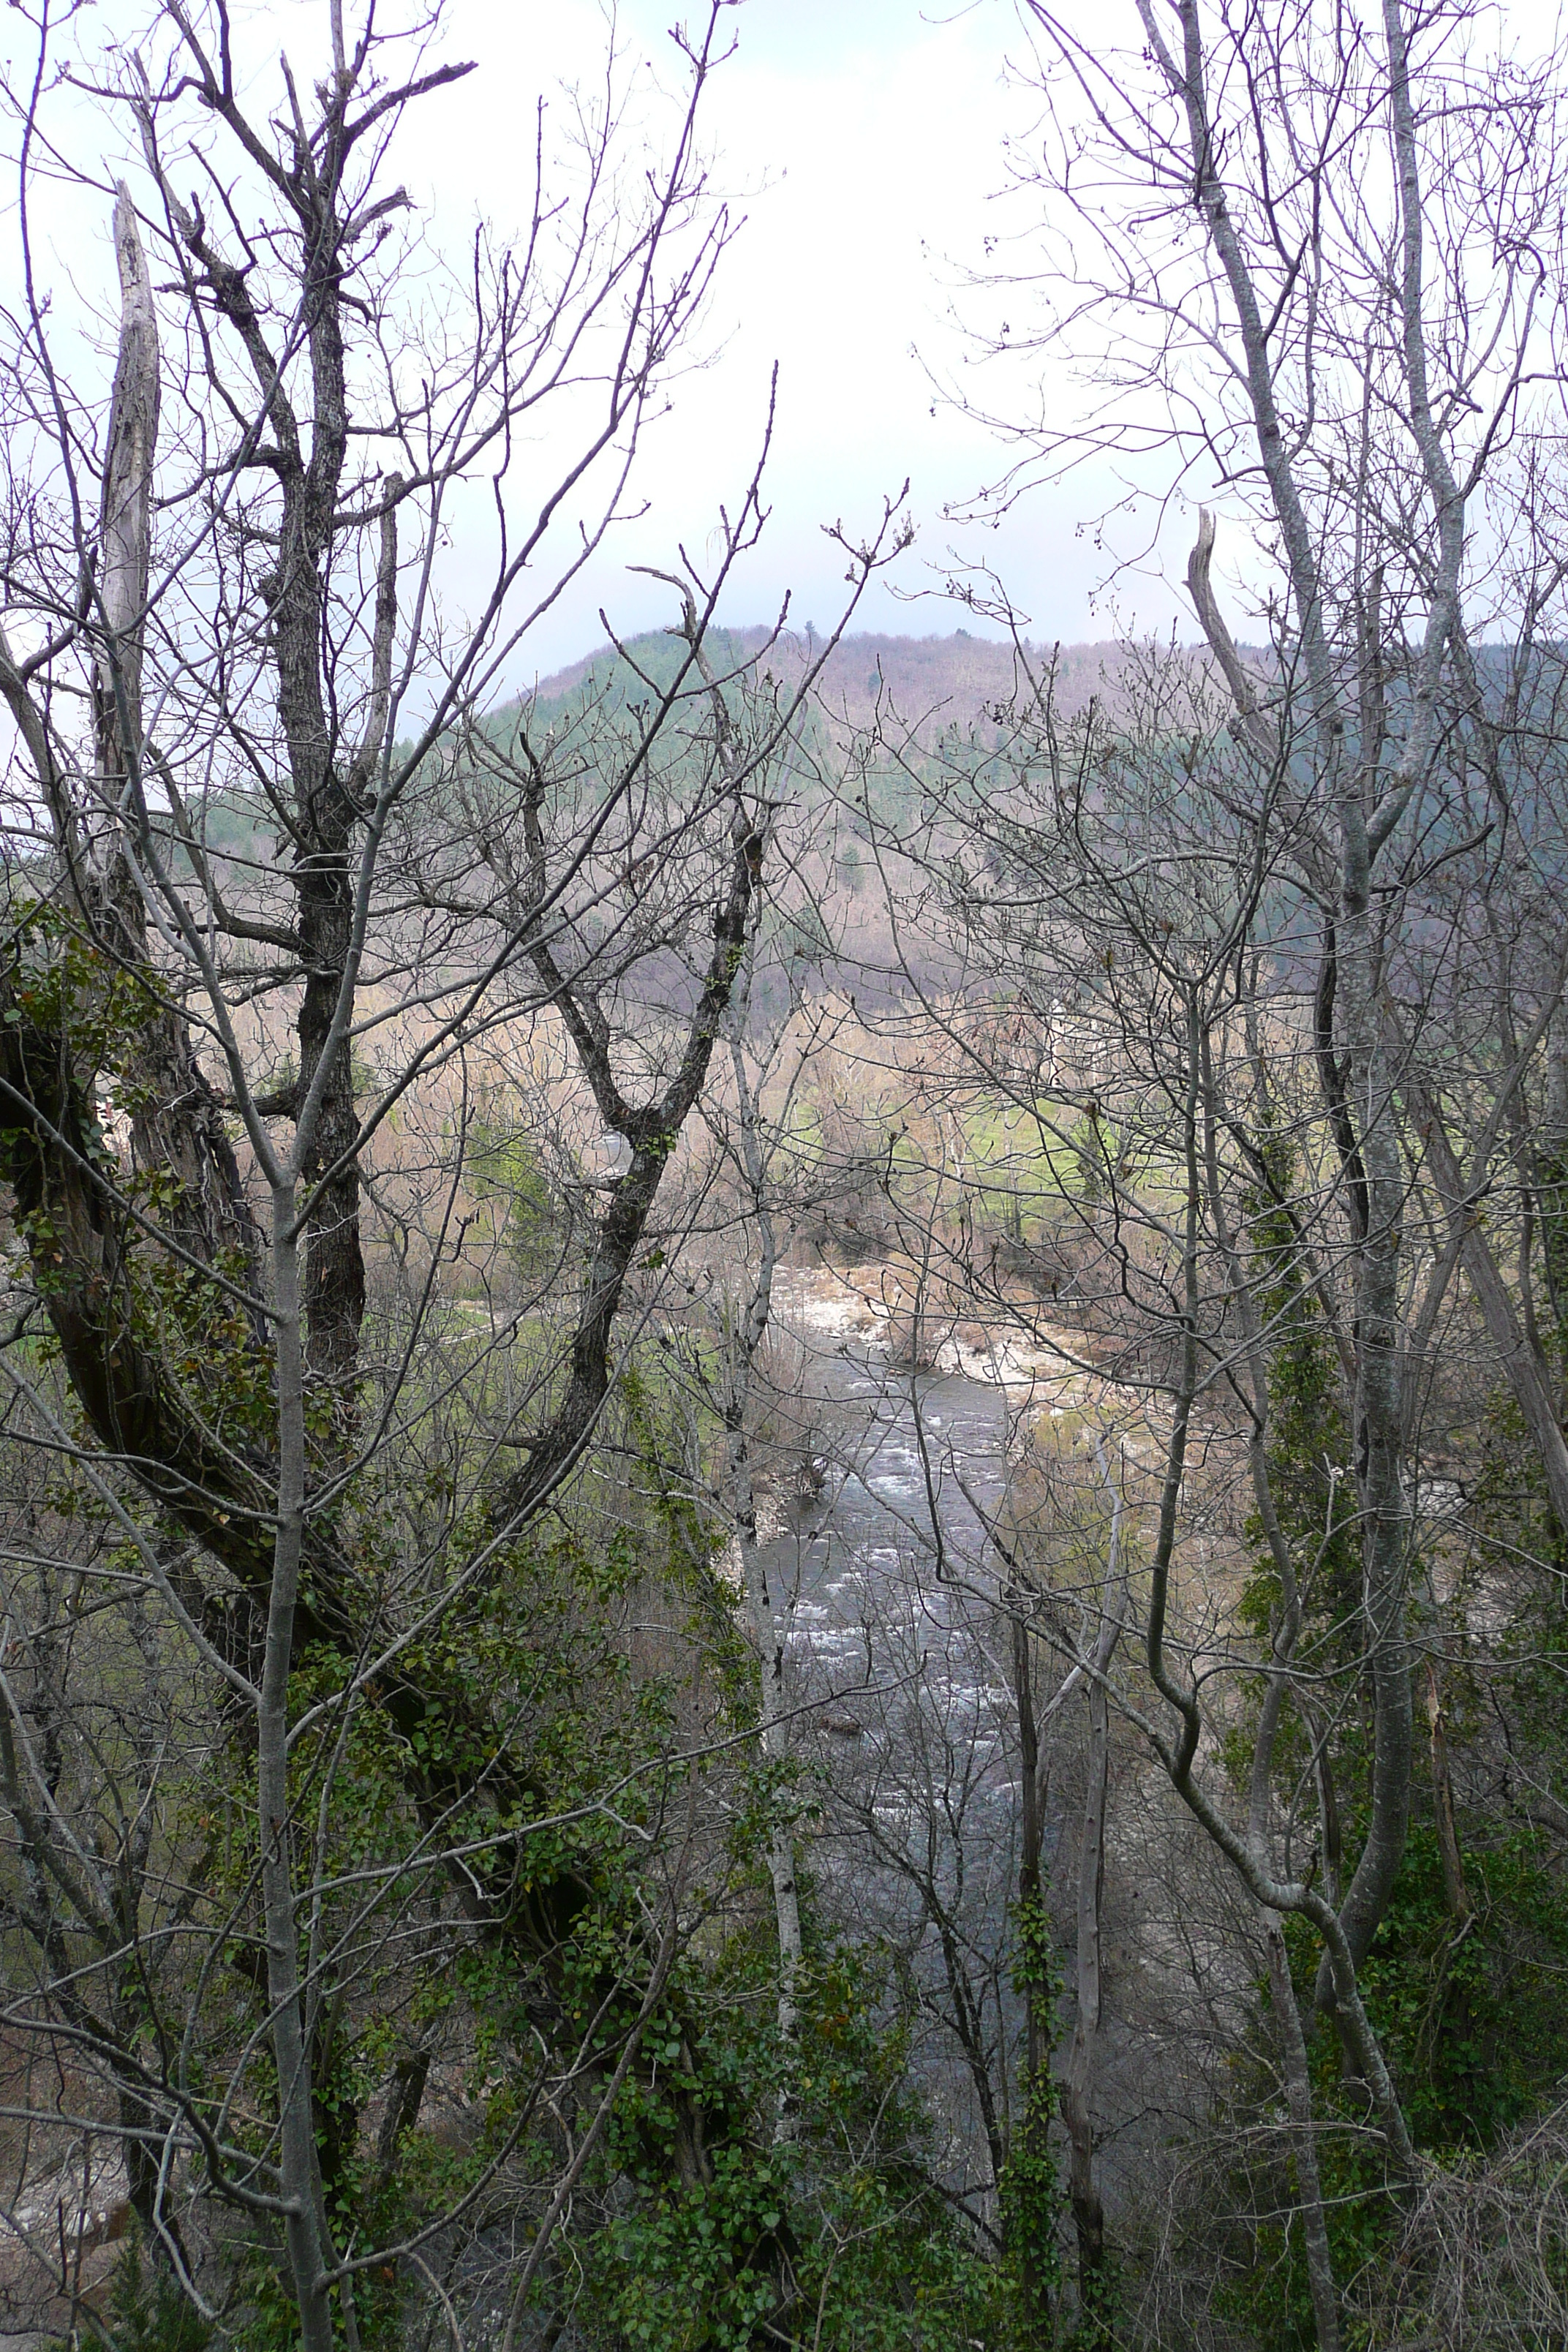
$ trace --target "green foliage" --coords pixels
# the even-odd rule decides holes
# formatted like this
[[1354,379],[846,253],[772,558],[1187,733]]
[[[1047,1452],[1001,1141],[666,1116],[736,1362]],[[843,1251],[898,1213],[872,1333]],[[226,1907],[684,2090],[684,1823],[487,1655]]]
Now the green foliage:
[[0,1127],[0,1162],[14,1192],[16,1229],[27,1246],[34,1282],[44,1297],[58,1296],[81,1273],[58,1222],[68,1215],[47,1166],[62,1147],[108,1177],[125,1209],[118,1220],[117,1280],[111,1303],[116,1332],[145,1350],[194,1424],[244,1459],[268,1448],[275,1422],[275,1368],[240,1302],[253,1277],[242,1250],[219,1253],[209,1270],[155,1244],[158,1230],[178,1233],[184,1209],[181,1184],[166,1168],[119,1166],[99,1124],[102,1101],[132,1116],[144,1108],[153,1090],[145,1074],[147,1025],[161,1013],[143,981],[72,929],[56,908],[26,904],[0,950],[0,1014],[6,1053],[21,1055],[42,1117],[25,1127]]
[[[908,2086],[905,2035],[887,2028],[888,1969],[883,1954],[836,1944],[809,1958],[799,1979],[799,2049],[780,2047],[771,1954],[753,1938],[739,1936],[702,1967],[703,2001],[680,2000],[648,2030],[655,2064],[648,2078],[625,2086],[605,2155],[603,2175],[636,2188],[602,2232],[574,2249],[588,2283],[577,2319],[591,2341],[658,2347],[658,2352],[745,2352],[761,2341],[781,2346],[832,2345],[845,2352],[958,2352],[976,2338],[991,2287],[988,2267],[938,2193],[922,2161],[924,2118]],[[729,2119],[731,2135],[701,2147],[689,2136],[692,2108],[702,2119]],[[786,2085],[788,2130],[775,2129]]]
[[484,1100],[468,1125],[465,1172],[469,1188],[479,1198],[498,1200],[505,1205],[504,1241],[507,1252],[519,1275],[526,1280],[545,1276],[560,1260],[563,1239],[563,1222],[538,1150],[521,1126],[500,1099]]
[[[300,1835],[301,1932],[344,1959],[342,1983],[324,1976],[312,2047],[314,2117],[331,2234],[339,2249],[392,2243],[460,2203],[499,2156],[548,2180],[561,2159],[538,2094],[542,2074],[578,2082],[587,2113],[639,2011],[676,1883],[687,1941],[559,2245],[589,2344],[752,2349],[760,2340],[868,2352],[966,2352],[994,2309],[994,2268],[934,2184],[887,1956],[835,1946],[808,1951],[797,2042],[782,2043],[761,1826],[800,1801],[790,1776],[752,1756],[756,1665],[713,1573],[714,1523],[694,1501],[689,1462],[706,1428],[673,1360],[652,1350],[625,1377],[605,1416],[605,1454],[585,1466],[579,1510],[501,1546],[480,1509],[443,1518],[463,1481],[447,1460],[416,1487],[363,1472],[345,1492],[337,1526],[368,1589],[397,1574],[426,1507],[442,1540],[420,1539],[434,1604],[445,1566],[489,1547],[486,1579],[435,1605],[395,1658],[396,1692],[365,1690],[336,1645],[306,1648],[291,1675],[290,1800]],[[177,1814],[205,1904],[226,1921],[222,1965],[205,1981],[189,2024],[192,2095],[201,2100],[203,2052],[232,2050],[267,2015],[253,1791],[240,1745],[217,1741],[205,1753]],[[299,2333],[280,2242],[261,2224],[232,2242],[224,2336],[244,2352],[289,2352]],[[456,2142],[416,2124],[384,2150],[365,2123],[400,2054],[417,2043],[461,2070],[467,2136]],[[365,2352],[400,2346],[418,2281],[388,2263],[356,2279],[353,2315]],[[277,2083],[258,2051],[222,2127],[262,2165],[276,2153]],[[420,1859],[430,1815],[482,1895],[487,1932],[478,1935],[446,1872]],[[143,2282],[144,2343],[198,2352],[161,2321],[158,2282]],[[650,1620],[668,1652],[638,1650]],[[214,2116],[229,2077],[214,2070]],[[710,1825],[689,1840],[694,1803]],[[158,1313],[187,1311],[158,1292]]]
[[1474,1910],[1460,1922],[1447,1909],[1437,1836],[1429,1822],[1414,1824],[1394,1895],[1362,1972],[1364,1999],[1394,2068],[1414,2137],[1422,2145],[1447,2151],[1485,2148],[1530,2112],[1568,2070],[1568,2018],[1560,1997],[1563,1960],[1568,1953],[1568,1893],[1536,1832],[1515,1824],[1490,1833],[1466,1854],[1466,1879]]
[[[1359,1977],[1368,2015],[1392,2067],[1414,2139],[1445,2164],[1461,2163],[1539,2107],[1568,2069],[1568,2022],[1559,1991],[1568,1943],[1568,1895],[1533,1834],[1516,1828],[1466,1853],[1466,1876],[1474,1911],[1461,1922],[1447,1909],[1436,1830],[1421,1821],[1413,1826],[1393,1899]],[[1339,2040],[1325,2026],[1310,2046],[1314,2109],[1320,2126],[1319,2159],[1335,2276],[1349,2285],[1392,2255],[1405,2225],[1360,2087],[1348,2085]],[[1283,2352],[1310,2352],[1315,2339],[1291,2161],[1266,2158],[1248,2181],[1232,2183],[1237,2203],[1256,2212],[1246,2278],[1226,2292],[1226,2307]],[[1298,1993],[1309,1998],[1321,1948],[1307,1923],[1292,1916],[1285,1926]]]
[[1555,1327],[1554,1339],[1559,1380],[1568,1384],[1568,1159],[1560,1150],[1543,1154],[1537,1170],[1537,1202],[1546,1294]]
[[[542,2018],[573,2053],[598,2014],[597,2047],[613,2056],[649,1966],[643,1872],[658,1869],[657,1836],[642,1841],[665,1801],[659,1755],[672,1743],[671,1688],[665,1676],[637,1677],[621,1630],[626,1604],[660,1553],[655,1528],[629,1526],[595,1545],[563,1533],[498,1550],[489,1581],[440,1615],[398,1663],[423,1707],[396,1718],[352,1694],[353,1666],[332,1647],[307,1650],[291,1677],[291,1790],[298,1814],[319,1824],[310,1864],[344,1890],[322,1898],[322,1932],[352,1931],[359,1954],[351,2013],[326,1986],[313,2054],[313,2110],[330,2222],[339,2245],[385,2243],[466,2193],[511,2131],[536,2070]],[[360,2121],[400,2045],[434,2029],[467,2055],[479,2132],[471,2147],[450,2149],[417,2130],[405,2134],[386,2168],[365,2142]],[[244,1811],[244,1760],[224,1752],[218,1769],[237,1773],[221,1842],[209,1847],[209,1892],[237,1912],[233,1951],[252,2015],[265,2011],[255,1967],[256,1829]],[[444,1835],[471,1843],[468,1870],[510,1932],[479,1941],[449,1915],[443,1874],[419,1865],[415,1790],[441,1791]],[[238,2284],[244,2352],[282,2352],[298,2336],[279,2247],[258,2242],[242,2254]],[[359,2336],[366,2347],[397,2345],[407,2284],[393,2266],[362,2274],[355,2294]],[[249,2077],[250,2140],[264,2154],[275,2126],[275,2085],[261,2058]],[[374,1536],[375,1496],[361,1494],[355,1526]],[[379,1941],[377,1918],[403,1922],[402,1934]],[[482,1537],[475,1527],[460,1530],[459,1557]],[[389,1854],[415,1858],[388,1872]]]
[[1019,2346],[1048,2342],[1061,2273],[1058,2232],[1061,2206],[1058,2169],[1049,2144],[1049,2129],[1058,2104],[1050,2063],[1057,2038],[1061,1975],[1049,1915],[1041,1896],[1020,1899],[1015,1910],[1014,1989],[1026,2005],[1037,2062],[1025,2069],[1021,2109],[1000,2185],[999,2201],[1004,2240],[1003,2301],[1007,2322]]
[[[1483,1559],[1524,1556],[1550,1563],[1559,1580],[1568,1570],[1568,1539],[1557,1526],[1539,1452],[1529,1436],[1522,1413],[1510,1391],[1500,1391],[1485,1399],[1476,1435],[1480,1465],[1468,1496],[1467,1519]],[[1561,1606],[1553,1604],[1531,1619],[1506,1645],[1530,1659],[1560,1654],[1565,1624]],[[1526,1664],[1519,1688],[1540,1687],[1538,1675]],[[1554,1693],[1558,1688],[1555,1666],[1548,1666],[1547,1687]]]
[[[72,927],[58,908],[38,899],[16,905],[15,919],[0,950],[1,1020],[9,1028],[63,1042],[84,1084],[118,1062],[147,1020],[152,1006],[142,982]],[[140,1107],[127,1098],[123,1108]]]
[[[1459,1820],[1471,1915],[1459,1920],[1448,1906],[1438,1833],[1418,1806],[1394,1895],[1359,1978],[1370,2021],[1388,2058],[1414,2138],[1446,2160],[1492,2146],[1501,2132],[1534,2108],[1568,2067],[1568,2039],[1558,1989],[1568,1944],[1568,1901],[1532,1830]],[[1281,1138],[1262,1137],[1263,1174],[1247,1205],[1253,1264],[1270,1334],[1268,1469],[1277,1512],[1302,1587],[1305,1622],[1299,1657],[1320,1674],[1357,1671],[1361,1570],[1343,1385],[1321,1310],[1309,1290],[1289,1210],[1294,1157]],[[1335,2275],[1349,2287],[1390,2253],[1402,2227],[1363,2091],[1346,2084],[1339,2039],[1323,2027],[1311,2043],[1314,2114],[1322,2128],[1318,2152]],[[1284,2153],[1256,2158],[1232,2182],[1233,2210],[1248,2249],[1225,2305],[1270,2346],[1310,2347],[1315,2341],[1292,2160]],[[1497,1539],[1514,1552],[1542,1532],[1541,1513],[1505,1429],[1511,1407],[1492,1410],[1494,1466],[1476,1501]],[[1358,1851],[1366,1828],[1370,1739],[1359,1710],[1342,1706],[1327,1751],[1350,1854]],[[1266,1639],[1279,1603],[1279,1580],[1258,1518],[1247,1528],[1258,1558],[1243,1604],[1254,1635]],[[1318,1734],[1288,1707],[1276,1753],[1276,1769],[1295,1785]],[[1321,1954],[1316,1934],[1298,1916],[1285,1925],[1298,1994],[1309,2000]],[[1451,1673],[1451,1729],[1463,1743],[1467,1693],[1463,1672]],[[1248,1742],[1241,1728],[1233,1737],[1234,1769],[1242,1769]],[[1237,2102],[1242,2121],[1262,2122],[1246,2093]]]
[[[1361,1568],[1353,1482],[1350,1474],[1351,1435],[1341,1370],[1321,1305],[1310,1288],[1289,1205],[1296,1168],[1294,1148],[1270,1125],[1257,1139],[1261,1170],[1244,1203],[1258,1302],[1268,1339],[1268,1478],[1279,1526],[1293,1553],[1310,1633],[1345,1621],[1359,1601]],[[1243,1598],[1243,1618],[1254,1633],[1267,1635],[1279,1598],[1279,1580],[1261,1520],[1254,1514],[1245,1530],[1258,1559]]]
[[69,2347],[63,2340],[45,2348],[45,2352],[206,2352],[215,2334],[168,2269],[147,2261],[139,2234],[132,2234],[112,2273],[105,2318],[101,2323],[89,2317]]

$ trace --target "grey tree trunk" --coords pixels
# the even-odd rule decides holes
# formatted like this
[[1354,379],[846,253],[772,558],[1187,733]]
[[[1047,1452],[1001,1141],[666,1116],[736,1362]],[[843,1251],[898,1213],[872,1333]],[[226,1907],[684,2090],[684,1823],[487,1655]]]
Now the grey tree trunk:
[[[761,1671],[761,1745],[768,1765],[780,1768],[788,1758],[788,1726],[784,1687],[787,1621],[769,1586],[759,1547],[749,1472],[742,1464],[736,1479],[735,1506],[751,1636],[759,1656]],[[773,1887],[779,1957],[778,2029],[787,2049],[798,2038],[798,1979],[803,1951],[794,1832],[776,1801],[768,1840],[767,1861]],[[787,2118],[787,2107],[781,2115],[781,2127]]]
[[1087,1692],[1089,1724],[1088,1777],[1079,1843],[1076,1929],[1077,1958],[1077,2016],[1060,2089],[1061,2110],[1069,2137],[1069,2195],[1077,2239],[1079,2269],[1079,2338],[1087,2347],[1110,2343],[1103,2204],[1095,2179],[1093,2127],[1088,2100],[1101,2015],[1101,1927],[1110,1745],[1110,1704],[1105,1680],[1121,1633],[1127,1598],[1121,1560],[1121,1497],[1100,1444],[1096,1450],[1111,1500],[1111,1529],[1100,1604],[1101,1618]]
[[1381,977],[1372,915],[1372,857],[1359,790],[1352,789],[1342,799],[1339,1032],[1361,1166],[1364,1223],[1356,1249],[1357,1373],[1352,1409],[1353,1468],[1362,1514],[1365,1639],[1373,1696],[1374,1740],[1369,1829],[1340,1911],[1352,1958],[1359,1968],[1385,1911],[1405,1852],[1409,1822],[1413,1745],[1411,1662],[1405,1627],[1409,1556],[1409,1513],[1404,1481],[1400,1276],[1405,1186],[1378,1004]]
[[98,591],[102,629],[94,664],[95,716],[100,795],[99,843],[104,864],[118,856],[121,835],[114,803],[128,784],[133,793],[140,779],[143,635],[151,567],[151,498],[160,413],[159,343],[150,277],[129,187],[119,183],[112,227],[121,296],[121,320],[101,483]]
[[1558,1525],[1568,1535],[1568,1454],[1550,1370],[1537,1349],[1531,1347],[1511,1294],[1487,1236],[1467,1200],[1465,1180],[1441,1118],[1439,1106],[1422,1089],[1419,1101],[1423,1138],[1436,1186],[1451,1217],[1463,1221],[1462,1263],[1540,1461]]
[[311,2058],[303,2011],[294,1889],[293,1843],[288,1777],[289,1686],[303,1548],[306,1500],[305,1374],[295,1187],[289,1181],[274,1187],[272,1202],[279,1432],[277,1533],[258,1707],[257,1779],[268,1991],[279,2108],[279,2184],[286,2207],[285,2239],[300,2319],[301,2352],[332,2352],[333,2335],[321,2221],[322,2192],[314,2125]]
[[[758,1355],[769,1327],[777,1253],[757,1094],[745,1064],[744,1041],[751,989],[750,958],[738,971],[725,1022],[736,1100],[740,1160],[759,1247],[759,1262],[749,1297],[728,1333],[726,1417],[732,1517],[741,1557],[747,1619],[760,1669],[760,1732],[763,1759],[771,1770],[780,1772],[788,1757],[788,1717],[784,1679],[788,1629],[782,1594],[771,1590],[759,1543],[749,1423]],[[779,1962],[777,2027],[786,2053],[792,2053],[798,2039],[798,1988],[802,1947],[795,1834],[778,1793],[774,1795],[766,1860],[773,1887]],[[780,2104],[777,2131],[785,2139],[793,2128],[792,2103],[787,2084]]]
[[[1022,1613],[1012,1620],[1012,1667],[1019,1727],[1022,1800],[1018,1913],[1022,1965],[1017,1976],[1025,2008],[1025,2055],[1022,2111],[1009,2136],[1008,2160],[1024,2158],[1026,2180],[1047,2161],[1052,2085],[1049,2074],[1054,2021],[1051,1988],[1041,1973],[1042,1946],[1047,1932],[1043,1862],[1047,1772],[1035,1703],[1031,1634]],[[1027,2194],[1007,2221],[1008,2255],[1016,2269],[1024,2327],[1042,2345],[1049,2341],[1055,2319],[1055,2251],[1046,2235],[1053,2219]],[[1023,2242],[1012,2242],[1016,2229]]]
[[1291,1979],[1279,1914],[1265,1912],[1271,2008],[1277,2022],[1281,2066],[1293,2132],[1305,2254],[1319,2352],[1341,2352],[1342,2337],[1313,2125],[1310,2084],[1305,2039]]

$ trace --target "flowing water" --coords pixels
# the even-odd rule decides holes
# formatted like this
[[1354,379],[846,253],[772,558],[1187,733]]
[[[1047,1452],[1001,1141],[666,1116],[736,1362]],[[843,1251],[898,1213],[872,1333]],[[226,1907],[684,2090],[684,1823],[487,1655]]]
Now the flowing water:
[[[808,1678],[816,1686],[827,1676],[842,1689],[865,1674],[868,1638],[874,1661],[879,1627],[918,1612],[938,1672],[958,1627],[968,1620],[964,1596],[994,1577],[994,1554],[979,1512],[993,1514],[1003,1497],[1009,1433],[1009,1391],[997,1380],[943,1366],[912,1375],[890,1363],[886,1311],[877,1311],[867,1286],[849,1276],[781,1276],[774,1311],[803,1349],[805,1411],[814,1417],[815,1478],[784,1509],[778,1531],[763,1551],[771,1589],[787,1605],[792,1652],[819,1669]],[[961,1351],[949,1342],[948,1361]]]
[[[820,1490],[784,1504],[763,1556],[771,1594],[788,1623],[786,1681],[794,1752],[815,1768],[826,1792],[806,1851],[814,1874],[832,1884],[837,1917],[900,1953],[931,2031],[913,2053],[954,2180],[983,2181],[990,2173],[971,2066],[955,2029],[952,1954],[956,1948],[996,2089],[1016,2065],[1019,2018],[1009,1973],[1020,1811],[1017,1717],[1010,1675],[1010,1626],[992,1603],[1000,1566],[988,1528],[1028,1429],[1058,1404],[1089,1402],[1089,1384],[1048,1345],[1032,1357],[947,1338],[933,1370],[913,1375],[894,1364],[890,1343],[900,1321],[881,1297],[875,1270],[781,1276],[774,1312],[802,1349],[802,1395],[816,1412]],[[1101,2024],[1093,2105],[1118,2118],[1126,2135],[1100,2158],[1108,2190],[1163,2125],[1150,2083],[1171,2071],[1158,2035],[1110,2002]],[[1042,1858],[1048,1874],[1058,1855],[1074,1771],[1054,1768]],[[1081,1728],[1070,1706],[1054,1727],[1075,1745]],[[1134,1877],[1129,1855],[1117,1855],[1111,1876]],[[1125,1432],[1121,1441],[1135,1459],[1146,1449]],[[1116,1393],[1094,1382],[1100,1409]]]

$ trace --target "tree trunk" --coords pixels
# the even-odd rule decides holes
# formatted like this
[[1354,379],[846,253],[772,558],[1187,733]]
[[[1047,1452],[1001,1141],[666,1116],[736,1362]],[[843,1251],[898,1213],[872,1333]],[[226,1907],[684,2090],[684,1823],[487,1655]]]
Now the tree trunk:
[[277,2075],[279,2188],[286,2203],[285,2239],[299,2315],[300,2352],[333,2352],[333,2334],[321,2229],[321,2186],[316,2141],[310,2056],[303,2013],[293,1880],[292,1841],[288,1770],[289,1688],[306,1507],[304,1380],[299,1249],[294,1234],[296,1205],[291,1185],[276,1187],[272,1202],[279,1440],[277,1536],[258,1723],[257,1789],[270,2032]]
[[1319,2352],[1341,2352],[1342,2338],[1339,2303],[1333,2274],[1312,2118],[1310,2084],[1305,2040],[1290,1975],[1279,1914],[1265,1913],[1271,2006],[1278,2025],[1280,2061],[1292,2126],[1306,2260]]
[[121,319],[101,487],[98,589],[101,634],[96,652],[93,677],[103,866],[118,856],[123,816],[116,805],[128,788],[133,800],[140,787],[143,635],[151,568],[151,498],[160,411],[159,343],[151,282],[129,188],[118,184],[112,226],[121,295]]
[[1408,1508],[1405,1490],[1400,1339],[1400,1275],[1405,1186],[1378,1008],[1379,974],[1371,907],[1372,861],[1358,786],[1352,783],[1342,801],[1341,969],[1338,1009],[1342,1055],[1363,1178],[1364,1225],[1356,1247],[1356,1380],[1353,1401],[1354,1473],[1363,1520],[1363,1615],[1373,1715],[1371,1814],[1365,1841],[1341,1906],[1341,1919],[1354,1966],[1364,1958],[1392,1895],[1408,1834],[1413,1761],[1411,1664],[1405,1626],[1408,1558]]
[[[1436,1103],[1423,1087],[1417,1097],[1428,1162],[1450,1218],[1465,1219],[1462,1262],[1539,1458],[1559,1528],[1568,1535],[1568,1455],[1550,1370],[1527,1342],[1509,1287],[1474,1210],[1466,1203],[1464,1179]],[[1549,1213],[1543,1199],[1543,1227]],[[1554,1196],[1550,1214],[1557,1213]]]
[[1077,2238],[1079,2271],[1079,2338],[1089,2352],[1111,2343],[1103,2208],[1095,2180],[1093,2132],[1088,2096],[1100,2019],[1102,1985],[1100,1936],[1109,1770],[1110,1706],[1105,1681],[1122,1628],[1126,1597],[1121,1573],[1121,1498],[1106,1466],[1103,1444],[1096,1447],[1111,1501],[1112,1521],[1106,1572],[1100,1597],[1101,1621],[1088,1691],[1089,1730],[1088,1777],[1079,1846],[1077,1912],[1077,2017],[1061,2087],[1061,2104],[1070,2144],[1069,2194]]
[[1436,1662],[1428,1658],[1426,1668],[1426,1700],[1434,1803],[1447,1905],[1452,1916],[1459,1922],[1470,1916],[1471,1906],[1464,1876],[1463,1859],[1458,1833],[1447,1742],[1445,1719]]
[[1100,1919],[1109,1754],[1109,1710],[1103,1687],[1096,1683],[1089,1692],[1090,1730],[1088,1786],[1080,1839],[1077,1924],[1077,2018],[1059,2095],[1070,2146],[1069,2194],[1077,2238],[1080,2338],[1087,2347],[1106,2344],[1104,2217],[1094,2175],[1093,2134],[1088,2098],[1101,2006]]
[[1005,2251],[1016,2279],[1025,2340],[1045,2346],[1052,2340],[1058,2270],[1055,2242],[1056,2175],[1049,2149],[1049,2125],[1055,2098],[1050,2066],[1054,2038],[1054,1987],[1048,1950],[1050,1926],[1046,1907],[1042,1868],[1046,1793],[1035,1707],[1030,1636],[1022,1618],[1014,1616],[1012,1650],[1015,1689],[1020,1732],[1022,1808],[1018,1917],[1019,1961],[1014,1975],[1024,1997],[1026,2034],[1022,2114],[1011,2135],[1003,2209]]
[[[784,1685],[788,1622],[769,1586],[759,1547],[748,1421],[758,1354],[768,1330],[777,1254],[757,1095],[746,1068],[744,1042],[751,995],[752,959],[748,951],[737,967],[723,1019],[737,1099],[738,1154],[757,1234],[760,1261],[749,1300],[727,1333],[730,1360],[725,1401],[732,1514],[740,1552],[750,1632],[759,1660],[761,1743],[765,1768],[779,1774],[788,1757],[788,1721]],[[794,1835],[780,1788],[771,1791],[767,1861],[773,1894],[779,1962],[777,2024],[787,2067],[793,2064],[798,2041],[798,1986],[803,1948]],[[728,715],[698,642],[693,651],[715,700],[721,751],[728,744]],[[781,2141],[794,2133],[793,2088],[787,2078],[780,2095],[776,2131]]]
[[[787,1625],[769,1588],[758,1542],[750,1473],[742,1449],[737,1479],[736,1517],[751,1634],[759,1657],[761,1675],[761,1746],[768,1767],[782,1768],[788,1755],[788,1727],[784,1682]],[[772,1824],[768,1835],[767,1862],[773,1892],[779,1957],[778,2029],[786,2053],[793,2051],[798,2036],[797,1985],[802,1955],[802,1936],[796,1877],[795,1843],[792,1829],[782,1810],[782,1793],[775,1791],[771,1799]],[[781,2103],[780,2137],[787,2136],[788,2099]]]

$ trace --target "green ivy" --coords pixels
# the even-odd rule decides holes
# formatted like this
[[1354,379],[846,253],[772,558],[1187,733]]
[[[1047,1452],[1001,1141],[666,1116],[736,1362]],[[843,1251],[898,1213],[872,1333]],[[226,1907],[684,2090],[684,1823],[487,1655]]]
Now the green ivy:
[[1058,2228],[1062,2201],[1058,2165],[1049,2144],[1050,2126],[1058,2108],[1050,2060],[1058,2040],[1061,1972],[1050,1917],[1042,1896],[1023,1897],[1015,1907],[1014,1986],[1033,2023],[1037,2056],[1034,2069],[1025,2068],[1021,2114],[1013,2133],[999,2194],[1004,2245],[1004,2299],[1012,2332],[1021,2347],[1052,2341],[1056,2300],[1060,2285]]

